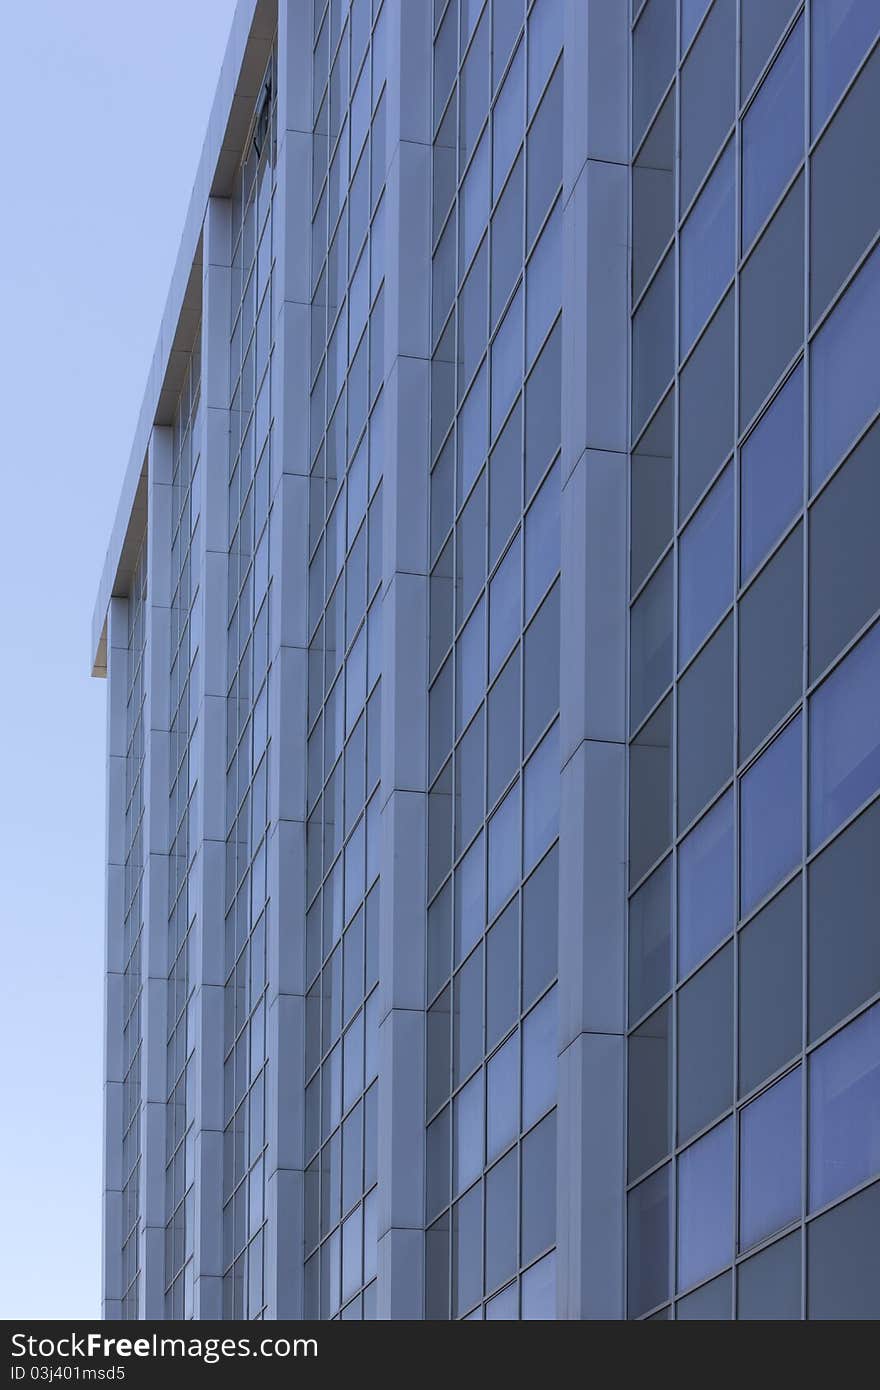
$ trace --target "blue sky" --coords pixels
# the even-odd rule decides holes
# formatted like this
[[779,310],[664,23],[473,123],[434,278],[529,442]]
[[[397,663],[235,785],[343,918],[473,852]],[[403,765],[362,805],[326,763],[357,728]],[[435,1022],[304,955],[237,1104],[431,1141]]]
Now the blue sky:
[[4,135],[0,246],[0,726],[4,734],[0,770],[0,1100],[3,1117],[0,1151],[0,1319],[96,1317],[99,1307],[105,688],[89,677],[89,629],[94,598],[235,0],[150,0],[148,4],[101,0],[30,0],[3,8],[0,20],[0,127]]

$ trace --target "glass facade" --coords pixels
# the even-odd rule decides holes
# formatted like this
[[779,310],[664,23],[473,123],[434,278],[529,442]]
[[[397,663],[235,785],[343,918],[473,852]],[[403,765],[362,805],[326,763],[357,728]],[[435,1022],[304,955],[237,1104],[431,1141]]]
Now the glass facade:
[[428,859],[426,1073],[426,1317],[542,1318],[555,1310],[556,1038],[556,942],[546,929],[558,902],[561,354],[562,6],[553,0],[472,5],[453,0],[436,10],[433,49],[432,311],[429,635]]
[[219,113],[209,131],[96,610],[93,669],[108,676],[107,1074],[104,1286],[108,1317],[271,1319],[823,1318],[880,1316],[880,947],[877,934],[880,816],[880,368],[880,168],[870,139],[880,113],[880,21],[875,0],[429,0],[268,0],[232,32]]
[[628,1316],[840,1317],[841,1301],[819,1258],[839,1267],[849,1257],[832,1243],[876,1200],[878,1174],[875,1015],[880,976],[865,896],[880,777],[878,573],[865,530],[876,480],[876,422],[880,384],[868,331],[879,273],[877,181],[859,170],[867,113],[880,98],[879,22],[875,7],[857,0],[815,0],[812,5],[725,0],[694,4],[649,0],[633,13],[630,806],[628,1107]]
[[386,6],[361,0],[348,7],[334,0],[314,7],[311,235],[311,307],[308,619],[309,647],[307,774],[305,1129],[305,1316],[356,1319],[376,1317],[378,1084],[380,855],[380,737],[382,686],[382,535],[383,517],[386,107]]

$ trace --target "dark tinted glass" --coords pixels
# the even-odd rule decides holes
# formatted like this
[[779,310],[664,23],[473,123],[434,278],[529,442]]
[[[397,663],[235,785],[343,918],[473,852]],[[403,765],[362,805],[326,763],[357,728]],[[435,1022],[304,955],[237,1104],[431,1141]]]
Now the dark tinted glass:
[[492,218],[491,242],[492,246],[491,263],[492,270],[491,293],[492,319],[493,326],[497,322],[521,271],[523,260],[523,159],[520,155],[500,198]]
[[744,928],[739,938],[739,1089],[741,1095],[746,1094],[795,1055],[801,1048],[802,1026],[802,890],[799,878],[775,898]]
[[742,55],[741,60],[741,91],[744,98],[749,93],[771,52],[796,4],[796,0],[741,0]]
[[877,519],[880,515],[880,423],[874,425],[813,505],[810,522],[810,676],[814,679],[880,606],[880,547],[877,536]]
[[506,664],[489,694],[488,707],[488,800],[490,807],[507,784],[519,762],[520,722],[520,660],[518,649]]
[[517,1177],[517,1153],[514,1149],[486,1175],[486,1290],[490,1291],[496,1288],[515,1273],[517,1261],[516,1243],[518,1186]]
[[550,982],[557,972],[558,908],[558,848],[554,847],[541,862],[526,882],[523,889],[523,910],[522,985],[523,1007],[528,1007],[534,999]]
[[875,351],[876,325],[880,318],[880,253],[875,249],[813,340],[811,355],[811,486],[814,491],[849,448],[880,403],[880,359]]
[[733,796],[729,790],[684,839],[679,850],[678,947],[680,977],[689,971],[732,930],[734,915],[734,849]]
[[778,735],[742,778],[740,790],[741,824],[741,887],[740,913],[745,916],[802,858],[802,737],[801,720],[799,715]]
[[733,274],[735,255],[734,181],[735,175],[735,150],[731,140],[712,173],[682,229],[680,245],[681,355],[687,352]]
[[631,727],[637,726],[671,682],[673,661],[673,564],[671,555],[664,560],[634,604],[631,613],[631,660],[630,683]]
[[732,602],[734,579],[734,504],[733,469],[731,465],[723,473],[688,524],[680,539],[679,558],[679,609],[678,614],[679,666],[684,664]]
[[482,1188],[478,1183],[453,1209],[452,1249],[453,1273],[453,1316],[457,1317],[468,1310],[480,1297],[482,1292]]
[[547,597],[526,631],[524,641],[524,747],[529,750],[559,707],[560,641],[559,614],[559,584],[557,583]]
[[483,1055],[483,969],[482,950],[480,946],[468,959],[454,979],[453,1052],[453,1083],[457,1086],[469,1075]]
[[732,1275],[728,1271],[676,1303],[676,1320],[727,1320],[731,1319],[732,1301]]
[[630,755],[630,882],[635,883],[661,855],[670,844],[672,835],[671,738],[672,701],[670,695],[646,724],[631,746]]
[[663,404],[631,457],[631,591],[638,587],[671,539],[673,526],[673,460],[674,394],[671,393]]
[[740,420],[743,425],[749,422],[803,338],[803,177],[799,177],[746,262],[741,275],[740,330]]
[[682,102],[681,125],[681,208],[686,208],[733,120],[735,103],[736,19],[736,0],[716,0],[683,66],[681,81]]
[[675,292],[673,251],[669,251],[634,316],[632,336],[632,428],[634,436],[640,431],[672,378],[674,367],[674,312]]
[[740,1116],[740,1248],[746,1248],[800,1218],[802,1181],[802,1080],[800,1068],[796,1068],[744,1108]]
[[810,711],[810,845],[816,846],[880,786],[880,700],[876,697],[880,686],[880,624],[875,624],[812,696]]
[[880,1004],[875,1004],[814,1051],[809,1060],[809,1207],[813,1211],[880,1172]]
[[880,933],[877,926],[877,906],[880,901],[880,802],[875,802],[811,864],[809,872],[809,1039],[815,1039],[880,989]]
[[666,1165],[629,1193],[627,1207],[627,1233],[628,1255],[627,1268],[629,1317],[637,1317],[663,1302],[669,1295],[670,1194],[670,1165]]
[[680,379],[681,402],[679,426],[679,517],[685,517],[732,448],[734,427],[734,305],[732,291],[724,299],[683,370]]
[[876,233],[880,220],[880,143],[864,139],[864,132],[880,127],[880,50],[875,51],[831,122],[813,156],[810,193],[811,209],[811,322],[815,322],[846,275]]
[[683,986],[678,995],[678,1049],[677,1053],[678,1143],[684,1142],[733,1102],[733,946],[729,943]]
[[743,1320],[799,1320],[801,1316],[801,1235],[798,1230],[741,1264],[738,1269],[738,1319]]
[[668,1152],[671,1146],[670,1078],[671,1056],[670,1007],[667,1002],[630,1036],[628,1043],[628,1173],[630,1181],[652,1166]]
[[522,472],[522,409],[519,403],[508,420],[491,453],[489,465],[489,565],[493,565],[500,554],[521,512]]
[[676,51],[676,0],[648,0],[640,16],[634,32],[633,41],[633,135],[634,146],[638,144],[674,70]]
[[672,234],[674,211],[673,163],[674,159],[674,92],[669,93],[633,166],[633,242],[632,257],[634,298],[638,297]]
[[742,129],[743,151],[743,246],[747,247],[765,220],[802,157],[804,150],[804,20],[799,20],[767,75],[745,116]]
[[880,1184],[875,1184],[848,1201],[824,1214],[808,1226],[808,1290],[807,1315],[809,1319],[860,1320],[877,1320],[880,1316]]
[[525,391],[526,409],[525,469],[526,499],[530,497],[561,442],[561,328],[556,324],[527,380]]
[[486,999],[486,1049],[491,1050],[510,1028],[519,1012],[519,918],[518,903],[514,899],[488,933],[486,941],[487,960]]
[[631,899],[629,906],[629,983],[628,998],[630,1019],[639,1018],[671,987],[671,919],[672,859],[668,857]]
[[455,761],[456,795],[454,825],[454,849],[456,856],[468,845],[483,819],[485,795],[484,746],[484,714],[482,708],[469,727],[456,750]]
[[529,1262],[555,1242],[556,1222],[556,1114],[553,1112],[522,1140],[522,1203],[521,1258],[523,1263]]
[[563,70],[560,64],[542,100],[528,135],[527,144],[528,177],[527,198],[527,240],[530,245],[538,232],[555,194],[562,181],[562,152]]
[[789,377],[743,445],[740,456],[741,496],[741,579],[745,580],[802,505],[804,488],[803,441],[804,426],[803,369],[800,363]]
[[732,772],[733,758],[733,620],[728,618],[703,649],[679,683],[678,753],[678,820],[680,828],[685,826]]
[[823,0],[812,17],[812,109],[813,133],[819,130],[849,79],[867,50],[880,27],[875,0]]
[[681,1154],[678,1167],[678,1289],[683,1290],[705,1278],[730,1262],[733,1252],[733,1140],[734,1134],[733,1121],[728,1118]]
[[743,597],[740,606],[739,734],[740,756],[745,758],[800,696],[802,685],[802,613],[803,591],[802,530],[800,525],[765,568]]

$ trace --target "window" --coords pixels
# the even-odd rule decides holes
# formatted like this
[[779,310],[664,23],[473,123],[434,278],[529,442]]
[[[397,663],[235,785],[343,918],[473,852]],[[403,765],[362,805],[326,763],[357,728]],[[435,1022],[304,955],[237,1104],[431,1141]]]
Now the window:
[[490,819],[488,829],[489,860],[488,867],[488,899],[490,920],[498,912],[512,892],[518,887],[521,875],[520,838],[520,785],[518,781]]
[[791,33],[744,117],[742,128],[743,152],[743,246],[748,247],[804,155],[804,26],[801,18]]
[[876,1184],[813,1221],[808,1228],[808,1291],[807,1316],[811,1319],[853,1320],[859,1319],[876,1321],[880,1315],[880,1244],[876,1238],[880,1222],[880,1184]]
[[747,757],[776,723],[800,697],[802,685],[802,623],[803,581],[802,530],[799,526],[750,587],[741,601],[739,615],[740,670],[739,730],[740,758]]
[[454,979],[453,1046],[453,1083],[457,1086],[472,1072],[483,1056],[483,959],[482,950],[479,946],[461,968]]
[[514,1141],[519,1130],[519,1093],[520,1039],[518,1033],[514,1033],[489,1061],[487,1069],[487,1160],[491,1161]]
[[740,457],[741,481],[741,578],[745,580],[800,508],[803,500],[803,436],[804,430],[803,369],[800,363],[789,377],[743,445]]
[[678,825],[684,828],[733,771],[733,619],[728,618],[705,646],[679,683],[678,758]]
[[489,602],[489,674],[492,679],[510,650],[519,633],[521,625],[521,548],[519,535],[517,535],[490,583]]
[[671,539],[672,535],[674,502],[673,473],[674,393],[670,393],[631,455],[631,592],[638,588]]
[[688,1296],[678,1301],[676,1308],[676,1320],[729,1320],[731,1316],[732,1300],[732,1274],[728,1272],[706,1284]]
[[682,1143],[731,1105],[733,1097],[733,946],[729,943],[684,985],[678,996],[678,1045],[677,1054],[678,1140]]
[[739,939],[739,1092],[744,1096],[801,1050],[802,1030],[802,888],[800,878],[783,889],[743,930]]
[[667,992],[671,984],[671,913],[672,861],[671,856],[660,866],[633,896],[629,905],[629,982],[628,995],[630,1020],[640,1017]]
[[524,635],[524,688],[523,735],[525,748],[529,749],[559,708],[559,662],[560,640],[559,611],[559,584],[557,583],[541,607]]
[[628,1270],[628,1305],[630,1317],[638,1317],[664,1301],[669,1295],[670,1181],[671,1165],[665,1165],[629,1193],[627,1210]]
[[676,11],[675,0],[648,0],[639,18],[633,36],[633,134],[634,146],[638,145],[653,113],[673,73],[675,62]]
[[717,311],[683,370],[680,379],[681,402],[679,428],[679,517],[685,518],[732,448],[734,431],[734,299],[730,291]]
[[633,164],[632,173],[633,217],[633,299],[638,298],[673,232],[674,202],[673,168],[674,156],[675,92],[670,92]]
[[681,69],[681,209],[688,205],[734,119],[735,109],[736,0],[716,0]]
[[524,1007],[528,1006],[557,974],[558,906],[558,847],[554,847],[541,862],[524,885],[523,896],[522,990]]
[[815,1051],[810,1058],[810,1095],[809,1202],[811,1211],[822,1206],[880,1171],[880,1005],[874,1005]]
[[802,741],[801,720],[799,716],[786,726],[744,776],[741,783],[741,914],[745,915],[800,861],[802,853]]
[[488,702],[488,805],[493,805],[510,780],[519,764],[520,754],[520,656],[518,648],[506,664],[490,692]]
[[685,664],[703,639],[732,602],[734,577],[734,521],[733,468],[728,467],[703,502],[681,536],[679,556],[680,587],[678,621],[679,647],[679,665]]
[[674,249],[670,249],[634,316],[632,332],[632,427],[634,437],[642,428],[673,376],[674,318],[675,289],[674,268]]
[[520,157],[497,205],[492,221],[492,279],[491,290],[493,327],[499,316],[522,269],[523,253],[523,163]]
[[731,1261],[733,1252],[733,1120],[727,1119],[684,1151],[679,1158],[678,1253],[678,1289],[683,1290],[700,1281]]
[[880,422],[874,425],[816,501],[810,514],[810,674],[814,679],[880,606],[880,548],[877,544],[876,519],[880,512]]
[[809,1037],[813,1041],[880,989],[880,933],[877,929],[877,905],[880,900],[880,802],[875,802],[813,861],[809,870]]
[[558,833],[559,823],[559,804],[558,787],[560,771],[559,748],[559,724],[557,720],[525,765],[523,777],[523,864],[526,871],[536,863]]
[[482,1187],[478,1184],[453,1207],[452,1243],[453,1249],[453,1316],[458,1317],[480,1299],[482,1292]]
[[816,489],[847,450],[880,404],[880,358],[873,349],[877,323],[880,318],[880,252],[874,250],[813,341],[811,359],[811,486]]
[[880,120],[880,50],[875,50],[839,109],[813,155],[811,177],[811,323],[816,321],[845,277],[874,236],[880,223],[880,157],[875,142],[864,142],[865,130],[876,129]]
[[795,0],[741,0],[742,53],[741,66],[741,90],[743,98],[749,93],[780,36],[795,6]]
[[543,98],[527,137],[528,186],[527,191],[527,239],[530,246],[562,181],[563,71],[560,64]]
[[516,1243],[518,1183],[517,1152],[513,1150],[488,1172],[486,1179],[486,1291],[492,1291],[516,1273],[517,1261]]
[[555,1103],[558,1047],[558,1021],[556,991],[554,987],[526,1017],[523,1024],[522,1124],[525,1129]]
[[801,1320],[801,1233],[796,1231],[742,1263],[738,1269],[738,1320]]
[[740,328],[740,422],[745,425],[755,413],[803,339],[803,211],[804,181],[802,175],[794,184],[751,254],[741,273]]
[[508,420],[490,456],[489,469],[489,565],[493,566],[518,520],[521,510],[521,477],[522,455],[521,446],[522,408],[519,402]]
[[519,1012],[519,920],[518,903],[513,901],[488,933],[486,943],[487,961],[486,1008],[486,1046],[489,1051],[509,1030]]
[[702,191],[681,232],[680,290],[681,300],[681,355],[687,352],[733,274],[735,255],[734,182],[735,163],[734,144],[731,140]]
[[812,101],[813,135],[820,129],[837,99],[878,31],[878,17],[873,0],[827,0],[824,4],[816,7],[817,12],[812,21]]
[[744,1108],[740,1116],[740,1246],[747,1248],[770,1234],[799,1219],[801,1214],[802,1170],[802,1128],[801,1071],[799,1066]]
[[561,541],[560,495],[560,465],[557,461],[528,510],[525,521],[525,614],[528,618],[559,568]]
[[521,1260],[525,1265],[555,1243],[556,1226],[556,1114],[554,1110],[522,1140],[522,1197]]
[[556,1315],[556,1289],[555,1252],[551,1252],[523,1274],[521,1284],[521,1320],[553,1320]]
[[[529,498],[561,443],[561,327],[557,322],[528,377],[525,390],[526,411],[525,464],[526,496]],[[520,455],[519,430],[517,425],[516,438],[517,460]]]
[[734,909],[734,837],[732,792],[727,792],[681,843],[679,854],[678,950],[679,954],[679,976],[686,974],[733,929]]
[[667,1002],[630,1036],[628,1044],[628,1173],[630,1180],[639,1176],[669,1152],[671,1145],[671,1055],[670,1006]]
[[663,693],[672,679],[673,647],[672,637],[673,617],[673,558],[668,555],[632,607],[631,624],[630,723],[633,728],[637,726]]
[[672,834],[671,745],[672,699],[669,695],[649,720],[630,747],[630,882],[635,884],[669,846]]
[[810,706],[810,845],[815,847],[880,786],[880,701],[876,698],[880,684],[880,624],[876,624],[813,694]]

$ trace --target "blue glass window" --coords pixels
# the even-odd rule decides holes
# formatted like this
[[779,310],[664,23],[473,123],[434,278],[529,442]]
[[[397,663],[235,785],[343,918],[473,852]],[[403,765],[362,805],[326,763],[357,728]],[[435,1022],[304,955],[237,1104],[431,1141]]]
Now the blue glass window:
[[824,0],[821,4],[815,5],[812,17],[812,109],[813,135],[819,130],[880,28],[880,13],[875,0]]
[[801,721],[799,716],[792,720],[743,777],[741,785],[741,915],[745,915],[801,858],[802,812]]
[[880,1171],[880,1007],[878,1003],[815,1051],[810,1060],[810,1117],[809,1180],[810,1210],[818,1208]]
[[687,352],[733,274],[735,251],[734,195],[734,143],[730,141],[682,229],[681,240],[681,356]]
[[637,1317],[663,1302],[669,1295],[670,1178],[671,1165],[665,1165],[629,1193],[627,1214],[628,1274],[628,1309],[630,1317]]
[[522,1126],[527,1128],[555,1103],[558,1047],[558,1014],[555,987],[535,1007],[523,1022],[522,1101]]
[[680,541],[679,664],[684,665],[732,601],[734,576],[734,534],[733,469],[728,467],[703,502],[683,533]]
[[741,579],[745,579],[802,505],[803,490],[803,369],[799,363],[743,445],[741,452]]
[[876,349],[877,325],[880,320],[880,251],[875,249],[814,339],[811,360],[811,486],[816,489],[847,450],[880,403],[880,354]]
[[682,842],[679,854],[679,976],[684,975],[732,930],[734,914],[734,855],[733,796],[728,791]]
[[815,847],[830,834],[880,786],[880,623],[875,625],[812,696],[810,712],[810,845]]
[[733,1120],[727,1119],[682,1153],[679,1160],[678,1253],[678,1290],[682,1291],[715,1272],[731,1261],[733,1253]]
[[804,27],[801,19],[789,37],[745,115],[742,128],[743,150],[743,249],[748,247],[802,158],[804,149]]
[[740,1246],[746,1248],[800,1217],[802,1182],[802,1130],[801,1069],[797,1068],[771,1087],[743,1110],[740,1119]]

